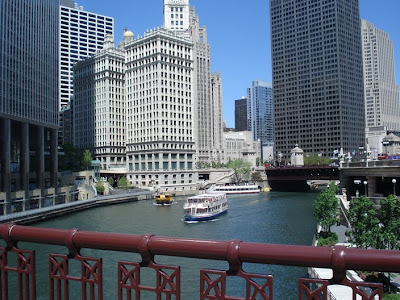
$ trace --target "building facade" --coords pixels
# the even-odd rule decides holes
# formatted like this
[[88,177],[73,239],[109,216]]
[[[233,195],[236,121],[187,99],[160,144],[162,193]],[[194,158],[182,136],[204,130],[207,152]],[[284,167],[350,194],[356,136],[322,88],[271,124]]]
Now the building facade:
[[247,125],[247,101],[246,97],[241,99],[235,100],[235,131],[247,131],[248,126]]
[[60,25],[59,27],[60,41],[59,53],[60,57],[59,66],[60,70],[59,81],[59,95],[60,99],[59,104],[59,110],[63,106],[68,106],[73,95],[73,67],[76,62],[92,55],[103,47],[104,37],[108,34],[114,35],[114,19],[106,16],[84,11],[82,6],[78,6],[73,0],[60,0]]
[[275,153],[289,159],[290,151],[297,143],[306,153],[317,153],[330,157],[335,149],[343,148],[345,153],[356,151],[360,145],[365,145],[365,121],[362,58],[361,31],[358,0],[330,0],[322,1],[270,0],[270,12],[273,74],[275,130]]
[[366,128],[385,126],[392,130],[400,130],[400,111],[399,88],[395,83],[394,60],[394,56],[393,43],[387,33],[377,28],[371,23],[365,20],[361,20],[362,28],[363,57],[364,71],[365,110]]
[[240,159],[251,163],[251,166],[255,167],[259,162],[257,158],[259,158],[261,154],[261,145],[259,141],[253,141],[253,133],[250,131],[242,131],[238,132],[236,131],[234,132],[225,132],[224,136],[226,147],[226,162],[235,160]]
[[[271,83],[260,81],[253,81],[250,88],[247,89],[247,114],[248,130],[253,132],[253,141],[261,141],[262,148],[270,149],[273,145],[274,139],[274,116],[273,91]],[[261,160],[269,159],[269,156],[264,158],[264,151],[263,149]]]
[[127,104],[127,117],[126,148],[128,160],[128,178],[132,184],[146,186],[152,185],[162,187],[180,185],[189,189],[195,188],[196,180],[194,171],[195,165],[196,143],[194,132],[195,123],[194,110],[193,63],[193,45],[190,36],[181,35],[173,31],[164,29],[157,29],[146,33],[143,37],[135,39],[125,44],[126,58],[126,71],[125,76]]
[[0,6],[0,129],[1,145],[0,149],[1,159],[0,214],[11,213],[17,211],[39,207],[49,199],[54,199],[58,192],[57,130],[58,126],[58,48],[59,2],[55,0],[41,0],[33,1],[2,1]]
[[87,149],[91,151],[96,159],[100,161],[100,167],[105,170],[112,169],[126,169],[126,113],[125,90],[124,84],[125,80],[125,53],[123,49],[115,49],[112,35],[106,35],[103,50],[98,52],[90,58],[78,62],[74,67],[74,96],[73,100],[74,140],[75,147],[79,149]]

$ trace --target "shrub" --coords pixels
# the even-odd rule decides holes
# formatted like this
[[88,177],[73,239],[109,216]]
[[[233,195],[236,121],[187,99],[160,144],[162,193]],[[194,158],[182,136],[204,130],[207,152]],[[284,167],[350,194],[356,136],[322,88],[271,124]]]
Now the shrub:
[[317,247],[318,246],[334,246],[338,241],[338,236],[336,233],[332,232],[322,232],[318,239]]

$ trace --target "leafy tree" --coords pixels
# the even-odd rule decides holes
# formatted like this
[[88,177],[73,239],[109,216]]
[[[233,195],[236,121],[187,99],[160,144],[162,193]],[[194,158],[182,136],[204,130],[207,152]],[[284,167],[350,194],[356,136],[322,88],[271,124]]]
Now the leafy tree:
[[60,156],[59,163],[59,169],[62,171],[76,170],[80,170],[80,161],[81,161],[79,152],[71,143],[67,143],[62,146],[62,147],[64,151],[64,155]]
[[326,233],[330,232],[330,227],[335,224],[336,224],[338,215],[338,199],[336,198],[336,194],[333,189],[328,187],[321,191],[318,195],[316,199],[313,204],[314,210],[314,217],[323,229],[323,232]]
[[122,188],[123,189],[128,189],[129,187],[129,183],[127,177],[122,177],[118,179],[118,187]]
[[328,165],[331,163],[331,159],[321,156],[315,153],[309,153],[305,155],[304,156],[304,164],[309,166],[310,165]]
[[379,228],[378,235],[376,239],[378,243],[375,248],[379,249],[400,250],[400,199],[393,195],[389,195],[387,198],[383,199],[380,203],[381,207],[378,212],[379,221]]
[[95,186],[96,188],[97,193],[99,194],[103,194],[105,189],[104,185],[102,184],[104,183],[98,182],[97,182]]
[[252,172],[251,175],[251,180],[255,182],[262,182],[263,180],[259,172]]
[[234,170],[234,176],[233,180],[235,184],[238,184],[244,180],[249,178],[251,170],[251,163],[245,161],[241,159],[230,161],[227,167]]
[[366,248],[371,247],[375,248],[378,240],[382,240],[376,236],[380,229],[379,226],[379,220],[373,202],[364,196],[361,197],[354,199],[350,202],[350,208],[348,214],[348,218],[351,225],[350,241],[357,245],[357,247]]
[[108,177],[107,182],[108,180],[109,185],[113,187],[115,182],[114,183],[114,179],[112,177]]
[[82,169],[87,170],[88,170],[91,165],[92,159],[92,155],[90,151],[86,149],[85,151],[84,149],[82,160]]

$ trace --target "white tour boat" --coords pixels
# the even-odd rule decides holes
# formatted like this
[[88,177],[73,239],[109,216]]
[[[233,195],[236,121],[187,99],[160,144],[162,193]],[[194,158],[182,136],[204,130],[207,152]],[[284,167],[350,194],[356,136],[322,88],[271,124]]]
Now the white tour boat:
[[225,194],[202,194],[187,198],[186,202],[184,205],[184,212],[183,221],[205,221],[214,219],[223,214],[227,212],[228,208],[227,198]]
[[228,185],[224,186],[220,185],[212,185],[207,191],[207,193],[215,193],[236,194],[241,194],[256,193],[260,193],[260,188],[256,185]]

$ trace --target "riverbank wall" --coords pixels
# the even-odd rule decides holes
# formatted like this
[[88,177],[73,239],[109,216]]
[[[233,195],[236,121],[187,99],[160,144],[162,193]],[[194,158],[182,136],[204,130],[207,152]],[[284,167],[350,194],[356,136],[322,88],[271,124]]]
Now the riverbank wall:
[[139,191],[139,192],[120,194],[121,195],[100,196],[90,199],[77,201],[31,210],[25,211],[3,216],[0,217],[0,223],[12,223],[26,225],[41,221],[58,217],[87,209],[104,206],[136,201],[154,199],[154,191]]

